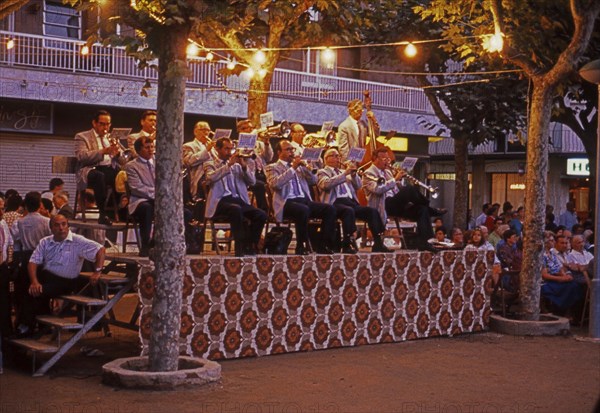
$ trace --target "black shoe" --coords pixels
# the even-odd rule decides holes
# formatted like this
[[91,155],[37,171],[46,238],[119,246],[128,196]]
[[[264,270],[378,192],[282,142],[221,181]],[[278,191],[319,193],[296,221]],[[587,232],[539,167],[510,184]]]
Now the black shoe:
[[300,255],[305,256],[310,254],[310,252],[303,247],[297,247],[295,250],[295,255]]
[[356,254],[358,251],[350,244],[349,244],[343,247],[341,252],[345,254]]
[[107,216],[103,214],[99,216],[98,220],[98,224],[110,226],[112,226],[113,223],[111,219]]
[[335,253],[327,246],[322,246],[316,250],[318,254],[332,255]]
[[449,211],[445,208],[432,208],[432,213],[429,215],[434,216],[442,216],[444,215]]

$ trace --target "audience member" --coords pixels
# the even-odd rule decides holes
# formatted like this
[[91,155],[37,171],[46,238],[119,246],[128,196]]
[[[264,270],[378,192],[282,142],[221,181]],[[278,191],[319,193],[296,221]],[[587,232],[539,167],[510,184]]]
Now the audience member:
[[75,216],[73,209],[69,204],[69,197],[67,191],[59,191],[54,195],[53,199],[53,203],[58,215],[59,214],[64,216],[68,219],[73,219]]
[[52,178],[49,183],[49,190],[42,193],[42,199],[47,199],[51,201],[52,201],[54,195],[58,192],[63,190],[64,188],[64,181],[60,178]]
[[559,216],[559,220],[558,224],[564,226],[566,229],[571,230],[573,226],[578,223],[578,217],[575,210],[575,206],[573,202],[570,201],[566,203],[566,211]]

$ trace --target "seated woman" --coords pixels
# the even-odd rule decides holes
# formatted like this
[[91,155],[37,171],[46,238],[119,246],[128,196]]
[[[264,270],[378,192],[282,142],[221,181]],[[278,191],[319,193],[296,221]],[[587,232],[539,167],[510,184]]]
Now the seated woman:
[[514,230],[509,229],[503,232],[502,240],[503,242],[498,244],[496,251],[503,272],[502,281],[502,285],[504,289],[512,293],[518,292],[518,277],[515,277],[521,270],[523,256],[521,247],[519,247],[518,238]]
[[581,288],[574,280],[571,274],[567,272],[552,249],[555,243],[555,235],[550,231],[544,232],[544,246],[542,278],[541,296],[549,301],[553,306],[552,310],[560,315],[564,314],[575,304],[581,299]]
[[492,269],[493,284],[496,285],[499,279],[501,272],[501,268],[500,261],[495,253],[495,249],[489,242],[485,240],[482,229],[478,227],[472,230],[468,243],[465,248],[466,250],[471,249],[476,249],[480,251],[494,251],[494,263]]

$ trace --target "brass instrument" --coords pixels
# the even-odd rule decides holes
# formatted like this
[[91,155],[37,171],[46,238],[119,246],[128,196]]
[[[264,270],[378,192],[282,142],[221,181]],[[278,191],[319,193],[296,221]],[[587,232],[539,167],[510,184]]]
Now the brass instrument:
[[124,147],[116,137],[111,137],[109,134],[108,139],[110,145],[115,147],[120,151],[112,158],[114,163],[120,167],[122,167],[131,160],[133,159],[133,151],[130,149]]
[[267,141],[271,138],[288,138],[291,132],[291,128],[289,122],[284,120],[278,125],[271,126],[269,127],[256,130],[257,136],[259,140]]
[[385,178],[377,176],[364,172],[363,172],[359,174],[363,179],[365,178],[372,181],[377,183],[377,185],[381,185],[385,184]]
[[302,146],[309,148],[317,148],[326,146],[326,142],[324,137],[319,134],[315,133],[305,135],[302,142]]

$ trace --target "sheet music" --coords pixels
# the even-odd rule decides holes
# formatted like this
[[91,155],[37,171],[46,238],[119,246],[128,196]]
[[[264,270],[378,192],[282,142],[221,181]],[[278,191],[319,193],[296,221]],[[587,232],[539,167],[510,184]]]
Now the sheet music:
[[215,141],[220,138],[230,138],[232,131],[231,129],[216,129],[213,138]]
[[405,157],[403,161],[402,162],[401,166],[404,171],[412,171],[415,166],[418,160],[418,158],[412,157]]
[[116,139],[120,142],[124,141],[126,146],[127,138],[131,133],[132,129],[133,128],[113,128],[110,133],[110,138],[112,139]]
[[313,162],[314,161],[318,161],[320,158],[323,148],[304,148],[301,157],[302,160]]
[[347,160],[358,163],[362,162],[366,152],[366,148],[362,148],[354,147],[355,148],[350,148]]
[[239,136],[237,147],[239,149],[254,149],[254,148],[256,144],[257,134],[245,133],[240,133]]
[[260,115],[260,122],[261,128],[266,128],[274,125],[274,121],[273,112],[267,112],[265,113]]

